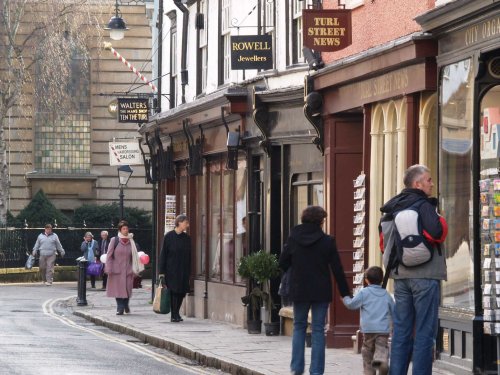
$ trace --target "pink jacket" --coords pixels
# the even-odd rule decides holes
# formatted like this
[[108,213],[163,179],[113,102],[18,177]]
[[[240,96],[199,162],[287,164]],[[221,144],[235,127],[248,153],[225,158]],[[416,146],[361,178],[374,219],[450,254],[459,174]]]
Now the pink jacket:
[[121,298],[130,298],[132,294],[133,283],[134,275],[132,269],[132,250],[130,240],[126,245],[120,240],[115,247],[113,242],[118,238],[114,237],[111,241],[108,250],[105,267],[105,271],[108,275],[107,287],[106,289],[108,297]]

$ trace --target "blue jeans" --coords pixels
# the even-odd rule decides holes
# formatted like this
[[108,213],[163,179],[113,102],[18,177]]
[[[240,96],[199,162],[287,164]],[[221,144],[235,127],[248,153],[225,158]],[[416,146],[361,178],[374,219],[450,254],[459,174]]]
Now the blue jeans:
[[390,363],[390,375],[397,375],[407,374],[410,358],[413,363],[413,375],[432,375],[433,350],[438,328],[438,311],[440,299],[440,280],[426,279],[396,279],[395,284],[395,306],[393,320],[393,334]]
[[293,308],[294,316],[294,327],[292,343],[292,348],[291,371],[296,374],[303,374],[305,365],[305,344],[307,324],[307,320],[309,309],[312,309],[312,320],[311,324],[312,332],[312,345],[310,371],[310,375],[319,375],[324,374],[325,360],[325,331],[324,333],[326,315],[329,304],[328,302],[294,302]]

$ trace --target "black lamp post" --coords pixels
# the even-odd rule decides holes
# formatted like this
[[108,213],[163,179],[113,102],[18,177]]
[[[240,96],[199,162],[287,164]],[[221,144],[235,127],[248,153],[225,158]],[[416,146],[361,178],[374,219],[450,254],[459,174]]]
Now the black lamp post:
[[120,220],[124,220],[124,196],[123,189],[127,184],[129,180],[129,179],[133,172],[132,168],[128,165],[123,165],[119,167],[118,166],[118,171],[119,185],[120,191],[119,195],[120,201]]
[[110,20],[105,30],[110,30],[110,38],[114,40],[120,40],[124,38],[125,32],[126,30],[130,30],[126,26],[125,22],[121,16],[121,13],[119,9],[118,0],[116,0],[115,5],[115,14]]

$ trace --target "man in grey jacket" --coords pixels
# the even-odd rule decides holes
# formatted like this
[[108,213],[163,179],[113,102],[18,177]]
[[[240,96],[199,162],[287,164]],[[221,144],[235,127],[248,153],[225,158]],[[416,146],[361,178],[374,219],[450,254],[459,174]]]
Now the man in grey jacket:
[[63,257],[65,252],[56,233],[52,233],[52,224],[46,224],[44,232],[39,235],[34,246],[32,254],[35,256],[39,251],[40,257],[39,264],[39,268],[43,282],[48,286],[52,285],[54,269],[56,257],[58,253]]

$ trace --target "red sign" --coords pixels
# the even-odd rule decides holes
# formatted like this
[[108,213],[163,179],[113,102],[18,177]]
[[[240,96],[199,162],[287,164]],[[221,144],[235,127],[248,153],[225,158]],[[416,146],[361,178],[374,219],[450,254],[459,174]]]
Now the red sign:
[[315,51],[329,52],[341,50],[352,44],[351,10],[337,9],[331,10],[303,10],[303,45]]

